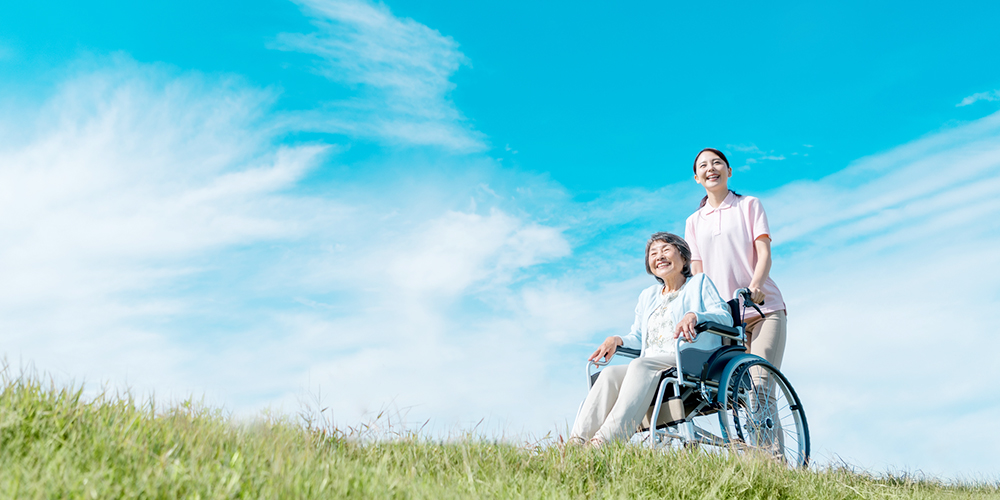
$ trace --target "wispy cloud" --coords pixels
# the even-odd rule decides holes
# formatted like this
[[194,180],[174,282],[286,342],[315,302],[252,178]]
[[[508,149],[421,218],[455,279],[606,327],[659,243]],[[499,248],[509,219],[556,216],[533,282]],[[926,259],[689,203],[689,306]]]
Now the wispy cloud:
[[754,164],[764,161],[781,161],[787,158],[782,154],[777,154],[773,151],[764,151],[754,144],[729,144],[725,147],[729,150],[740,152],[745,156],[744,165],[736,167],[740,171],[749,171]]
[[762,151],[754,144],[727,144],[727,148],[731,150],[736,151],[747,153],[751,153],[758,154]]
[[319,130],[370,137],[394,144],[433,145],[460,151],[484,150],[484,136],[471,128],[448,97],[454,85],[449,79],[467,60],[453,39],[415,21],[395,17],[384,4],[374,4],[359,0],[302,0],[300,4],[315,26],[317,31],[306,34],[282,34],[277,39],[276,48],[315,54],[320,62],[317,71],[333,81],[359,88],[359,93],[350,100],[330,103],[329,108],[320,112],[304,114],[300,125]]
[[962,107],[967,106],[979,101],[995,101],[1000,100],[1000,90],[993,90],[995,91],[982,92],[973,94],[962,99],[955,107]]

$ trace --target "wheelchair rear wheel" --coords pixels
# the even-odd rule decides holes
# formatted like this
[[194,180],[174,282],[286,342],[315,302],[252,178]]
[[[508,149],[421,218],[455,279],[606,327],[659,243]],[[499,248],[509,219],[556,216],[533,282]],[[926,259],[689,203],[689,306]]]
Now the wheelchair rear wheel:
[[718,414],[723,439],[737,452],[763,454],[794,467],[806,467],[809,461],[810,445],[806,418],[800,400],[788,381],[779,370],[763,359],[743,360],[719,386],[720,394],[725,394],[725,401]]

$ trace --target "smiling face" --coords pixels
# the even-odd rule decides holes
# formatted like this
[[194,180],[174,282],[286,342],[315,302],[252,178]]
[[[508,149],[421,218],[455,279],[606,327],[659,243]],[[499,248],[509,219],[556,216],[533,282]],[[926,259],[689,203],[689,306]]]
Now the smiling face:
[[697,158],[695,162],[695,180],[709,191],[728,191],[728,179],[732,174],[732,170],[724,160],[717,154],[711,151],[703,151]]
[[648,259],[648,265],[650,270],[654,275],[667,282],[674,281],[679,277],[683,278],[683,270],[685,262],[683,257],[674,245],[666,242],[657,240],[652,243],[649,248]]

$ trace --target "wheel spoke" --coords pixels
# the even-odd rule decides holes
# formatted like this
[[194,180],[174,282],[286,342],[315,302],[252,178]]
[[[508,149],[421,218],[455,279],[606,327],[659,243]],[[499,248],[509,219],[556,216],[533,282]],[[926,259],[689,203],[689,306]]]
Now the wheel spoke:
[[723,436],[738,453],[761,453],[794,466],[805,466],[808,462],[808,432],[805,426],[805,417],[797,397],[779,371],[762,360],[753,360],[733,370],[729,380],[719,386],[725,386],[726,396],[718,417]]

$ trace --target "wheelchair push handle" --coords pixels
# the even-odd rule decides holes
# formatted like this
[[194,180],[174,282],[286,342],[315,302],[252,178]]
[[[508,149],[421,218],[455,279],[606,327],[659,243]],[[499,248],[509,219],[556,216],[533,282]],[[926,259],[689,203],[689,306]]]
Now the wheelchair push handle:
[[744,308],[752,306],[755,311],[763,318],[764,314],[758,306],[758,304],[754,303],[751,298],[751,292],[749,288],[742,288],[736,291],[736,296],[742,298],[742,305]]

